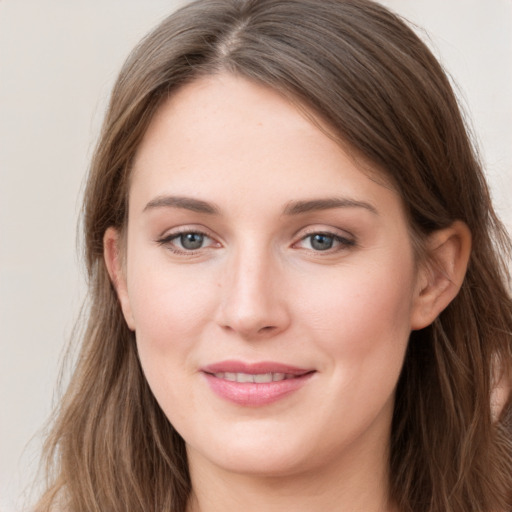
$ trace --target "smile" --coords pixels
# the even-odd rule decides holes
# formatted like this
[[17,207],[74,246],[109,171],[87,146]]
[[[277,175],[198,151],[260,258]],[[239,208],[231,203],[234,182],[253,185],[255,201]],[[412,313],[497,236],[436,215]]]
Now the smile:
[[244,373],[222,372],[218,372],[213,375],[217,378],[223,379],[229,381],[241,383],[265,383],[282,381],[287,379],[291,379],[297,377],[294,375],[283,373],[266,373],[256,374]]
[[255,407],[271,404],[286,397],[302,388],[316,372],[311,370],[275,363],[264,362],[262,363],[248,364],[235,361],[227,361],[204,367],[202,372],[210,388],[218,397],[240,406]]

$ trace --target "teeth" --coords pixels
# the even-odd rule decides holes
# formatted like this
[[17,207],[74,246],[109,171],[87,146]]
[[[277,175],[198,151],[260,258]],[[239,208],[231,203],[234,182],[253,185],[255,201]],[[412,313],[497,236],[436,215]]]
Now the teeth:
[[284,373],[274,373],[252,374],[242,373],[222,372],[213,374],[218,378],[234,382],[245,383],[266,383],[280,381],[288,379],[293,377],[292,375],[288,375]]
[[258,374],[254,375],[254,382],[259,383],[266,383],[271,382],[273,381],[273,377],[272,373],[268,373],[264,374]]

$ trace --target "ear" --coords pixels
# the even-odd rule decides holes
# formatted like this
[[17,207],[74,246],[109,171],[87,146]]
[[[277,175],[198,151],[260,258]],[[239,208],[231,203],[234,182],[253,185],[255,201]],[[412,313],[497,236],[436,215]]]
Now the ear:
[[103,238],[104,259],[110,279],[117,293],[124,317],[130,329],[135,331],[135,325],[129,299],[127,285],[125,267],[124,269],[121,236],[117,228],[109,227],[106,231]]
[[466,224],[461,221],[455,221],[451,226],[434,232],[428,237],[426,245],[426,260],[418,272],[411,322],[411,329],[416,330],[421,329],[431,324],[456,296],[462,285],[466,271],[471,251],[471,234]]

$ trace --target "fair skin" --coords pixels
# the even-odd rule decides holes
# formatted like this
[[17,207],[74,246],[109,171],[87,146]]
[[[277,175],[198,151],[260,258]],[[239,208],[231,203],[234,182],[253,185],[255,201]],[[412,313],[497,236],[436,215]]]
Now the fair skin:
[[105,259],[128,325],[135,332],[143,371],[160,406],[186,442],[193,492],[188,511],[376,511],[393,510],[388,498],[388,452],[394,393],[411,330],[427,326],[458,292],[469,254],[470,236],[461,222],[434,234],[426,243],[439,265],[429,267],[416,261],[401,200],[392,186],[368,176],[338,144],[287,100],[269,88],[223,73],[187,85],[162,104],[137,151],[129,196],[129,217],[124,241],[113,227],[105,233]]

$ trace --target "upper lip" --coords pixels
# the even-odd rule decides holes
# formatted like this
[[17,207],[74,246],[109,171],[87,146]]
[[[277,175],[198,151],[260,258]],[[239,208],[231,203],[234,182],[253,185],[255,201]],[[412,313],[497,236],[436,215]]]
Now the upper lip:
[[257,375],[257,374],[272,373],[282,373],[292,375],[301,375],[315,371],[310,368],[302,368],[281,363],[268,361],[249,363],[233,360],[227,360],[208,365],[201,368],[203,372],[212,374],[219,373],[241,373]]

